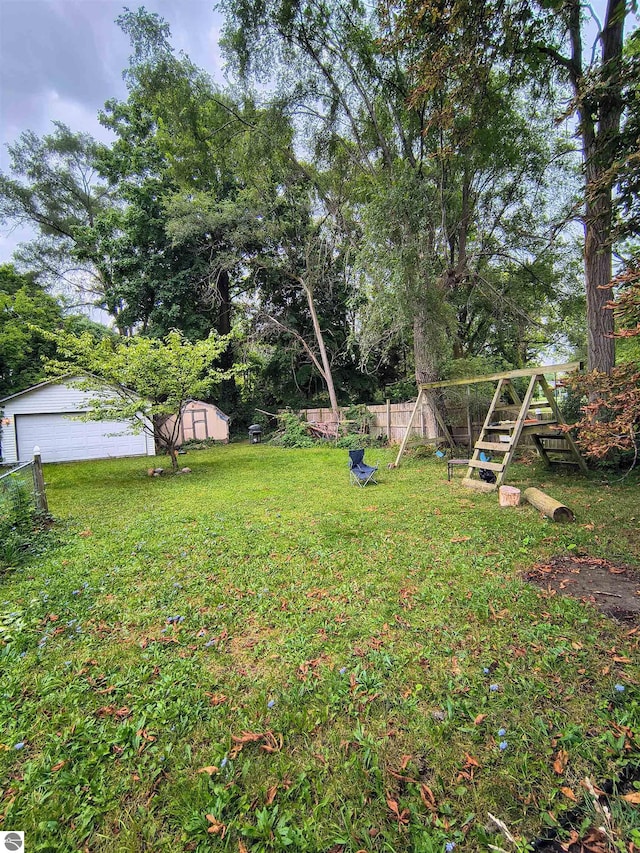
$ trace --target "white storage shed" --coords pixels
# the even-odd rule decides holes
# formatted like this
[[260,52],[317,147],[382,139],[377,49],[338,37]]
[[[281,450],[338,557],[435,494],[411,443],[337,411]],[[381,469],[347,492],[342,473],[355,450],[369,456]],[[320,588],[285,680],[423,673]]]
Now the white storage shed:
[[73,418],[88,411],[88,401],[96,395],[95,391],[81,390],[68,378],[43,382],[24,391],[0,400],[2,415],[2,463],[8,464],[26,461],[32,458],[34,446],[39,446],[43,463],[144,455],[155,456],[154,439],[147,432],[135,433],[127,421],[82,421]]

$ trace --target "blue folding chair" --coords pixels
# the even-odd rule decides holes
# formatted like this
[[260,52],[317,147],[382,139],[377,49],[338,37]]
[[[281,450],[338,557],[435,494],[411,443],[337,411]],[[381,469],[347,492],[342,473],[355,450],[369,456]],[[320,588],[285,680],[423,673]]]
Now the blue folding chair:
[[378,470],[378,466],[370,466],[364,462],[364,449],[349,450],[349,467],[351,484],[363,487],[370,483],[377,484],[374,475]]

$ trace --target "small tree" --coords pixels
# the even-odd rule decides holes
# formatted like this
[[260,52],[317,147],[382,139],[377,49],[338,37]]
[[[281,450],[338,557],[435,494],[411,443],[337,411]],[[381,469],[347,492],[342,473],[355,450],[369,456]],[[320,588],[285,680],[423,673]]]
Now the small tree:
[[96,392],[86,416],[88,420],[128,420],[134,430],[158,436],[158,430],[172,415],[176,422],[170,432],[162,432],[162,439],[170,454],[173,471],[177,470],[177,444],[184,405],[190,399],[210,396],[220,382],[236,374],[238,367],[222,371],[215,366],[228,345],[230,336],[218,336],[212,333],[207,339],[191,343],[175,330],[161,340],[141,337],[106,339],[97,343],[88,333],[78,337],[67,334],[54,337],[58,350],[58,359],[48,361],[46,366],[50,372],[60,375],[72,373],[82,375],[79,386]]

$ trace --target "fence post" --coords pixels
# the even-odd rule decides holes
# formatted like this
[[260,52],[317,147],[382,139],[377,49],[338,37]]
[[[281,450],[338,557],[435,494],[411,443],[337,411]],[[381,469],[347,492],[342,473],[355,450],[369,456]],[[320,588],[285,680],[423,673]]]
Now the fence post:
[[391,403],[390,399],[386,399],[386,407],[387,429],[386,431],[387,435],[387,443],[390,445],[392,442],[392,438],[391,431],[392,427],[391,412]]
[[33,450],[33,473],[37,511],[48,515],[48,506],[44,479],[40,452],[40,448],[36,445]]

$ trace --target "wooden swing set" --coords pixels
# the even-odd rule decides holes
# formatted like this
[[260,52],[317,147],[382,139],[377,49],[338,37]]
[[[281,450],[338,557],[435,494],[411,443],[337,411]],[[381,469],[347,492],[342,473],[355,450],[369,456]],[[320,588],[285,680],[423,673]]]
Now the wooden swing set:
[[[560,461],[578,466],[584,474],[588,473],[587,466],[570,434],[561,428],[566,424],[559,410],[553,391],[545,375],[571,372],[583,368],[580,361],[515,370],[470,378],[420,384],[418,396],[395,462],[398,467],[404,452],[415,417],[421,406],[430,401],[431,392],[455,386],[469,386],[481,383],[497,383],[494,394],[472,454],[468,460],[455,460],[468,463],[463,485],[481,491],[493,491],[504,483],[508,469],[522,436],[530,436],[543,461],[549,466]],[[551,420],[541,420],[537,412],[532,412],[535,394],[539,387],[551,411]],[[445,441],[453,451],[455,445],[451,434],[436,405],[430,405]],[[530,377],[528,389],[521,400],[512,380]],[[495,476],[495,483],[484,482],[480,477],[480,471],[492,471]],[[496,416],[497,411],[515,413],[515,420],[501,420]],[[501,403],[503,396],[510,398],[511,405]],[[470,433],[471,442],[471,419],[467,411]]]

